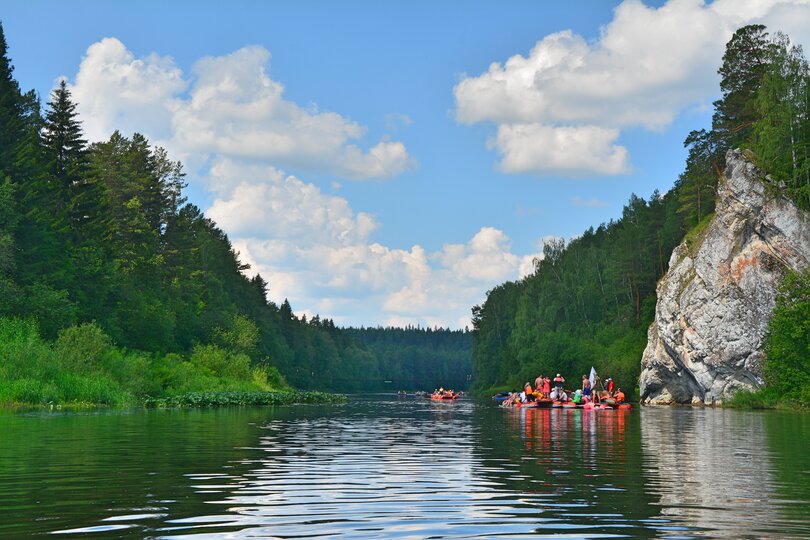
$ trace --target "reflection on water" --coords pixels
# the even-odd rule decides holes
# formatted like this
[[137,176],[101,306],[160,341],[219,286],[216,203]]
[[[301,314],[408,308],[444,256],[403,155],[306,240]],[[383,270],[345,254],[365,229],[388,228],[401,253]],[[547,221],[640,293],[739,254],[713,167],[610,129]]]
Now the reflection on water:
[[[727,410],[667,408],[643,410],[641,417],[642,443],[647,491],[660,499],[661,517],[687,523],[693,528],[715,537],[769,536],[777,530],[787,534],[794,524],[784,520],[779,510],[792,502],[780,499],[775,495],[778,485],[774,476],[773,457],[767,441],[766,424],[773,416]],[[810,509],[807,499],[800,503]],[[803,532],[808,533],[806,520]]]
[[704,409],[645,409],[637,411],[500,410],[489,403],[378,399],[353,399],[345,406],[82,414],[0,414],[0,538],[52,533],[71,538],[345,537],[349,538],[598,537],[801,536],[810,534],[810,470],[806,452],[786,455],[781,449],[783,440],[808,436],[807,417]]

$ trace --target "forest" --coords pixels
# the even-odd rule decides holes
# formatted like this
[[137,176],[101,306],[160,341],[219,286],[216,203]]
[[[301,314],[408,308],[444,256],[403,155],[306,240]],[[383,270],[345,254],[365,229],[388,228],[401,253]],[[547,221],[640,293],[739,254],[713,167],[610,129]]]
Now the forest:
[[[563,373],[576,379],[594,367],[603,378],[612,377],[629,394],[635,397],[646,333],[654,315],[657,282],[666,272],[672,250],[682,241],[696,247],[713,214],[717,183],[724,169],[727,149],[746,148],[758,166],[771,174],[770,192],[788,197],[805,210],[810,210],[810,70],[801,48],[780,32],[770,35],[762,24],[739,28],[727,44],[719,73],[721,97],[714,104],[711,129],[691,131],[684,142],[688,155],[684,169],[668,193],[654,193],[647,199],[632,194],[619,219],[598,226],[567,242],[561,239],[545,243],[542,259],[536,260],[534,273],[519,281],[503,283],[488,292],[485,302],[473,308],[473,359],[476,390],[516,388],[541,373]],[[787,276],[766,344],[766,384],[788,392],[787,379],[810,381],[810,340],[805,319],[810,293],[807,276]]]
[[87,142],[68,86],[62,81],[43,106],[35,92],[23,92],[15,79],[5,37],[0,25],[0,403],[52,403],[75,402],[126,404],[145,399],[201,391],[256,391],[285,388],[339,391],[395,390],[393,384],[414,389],[446,384],[443,379],[470,373],[471,333],[436,329],[341,329],[331,319],[297,317],[286,299],[280,306],[267,300],[268,284],[260,275],[249,278],[226,234],[182,195],[186,184],[182,164],[172,160],[164,149],[152,145],[143,135],[114,132],[107,141]]

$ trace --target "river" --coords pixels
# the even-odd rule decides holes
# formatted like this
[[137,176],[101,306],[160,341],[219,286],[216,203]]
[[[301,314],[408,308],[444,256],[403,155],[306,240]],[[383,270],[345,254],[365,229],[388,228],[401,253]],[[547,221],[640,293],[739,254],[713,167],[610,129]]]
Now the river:
[[810,414],[682,408],[647,408],[632,411],[502,410],[490,403],[467,400],[445,402],[378,396],[350,399],[345,405],[196,410],[60,412],[0,412],[0,538],[17,538],[51,534],[67,538],[429,538],[556,537],[575,538],[810,537]]

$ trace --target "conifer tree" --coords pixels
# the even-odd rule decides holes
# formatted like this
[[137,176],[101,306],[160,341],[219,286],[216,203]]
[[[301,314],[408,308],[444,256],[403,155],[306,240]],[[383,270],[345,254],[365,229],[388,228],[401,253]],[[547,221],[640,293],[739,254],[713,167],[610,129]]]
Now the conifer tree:
[[720,87],[723,97],[714,103],[716,109],[713,118],[713,129],[722,144],[720,151],[724,155],[726,150],[737,146],[746,140],[753,124],[758,117],[755,104],[756,95],[767,69],[770,44],[765,25],[754,24],[742,27],[735,32],[726,46],[722,65],[717,72],[721,77]]
[[59,216],[67,221],[80,220],[85,216],[80,209],[75,216],[71,216],[71,202],[83,189],[88,170],[86,151],[87,142],[84,138],[76,109],[76,104],[71,99],[70,92],[63,79],[58,88],[53,91],[45,114],[44,125],[41,136],[46,155],[48,170],[54,183],[53,188]]

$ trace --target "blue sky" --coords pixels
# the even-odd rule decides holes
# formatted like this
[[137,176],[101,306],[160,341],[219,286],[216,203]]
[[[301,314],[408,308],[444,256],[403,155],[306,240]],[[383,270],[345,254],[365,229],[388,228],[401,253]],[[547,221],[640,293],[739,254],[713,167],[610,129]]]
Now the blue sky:
[[289,299],[297,312],[333,317],[340,325],[408,324],[463,327],[488,288],[526,274],[548,236],[570,237],[619,215],[632,192],[645,196],[671,188],[686,156],[681,144],[688,131],[708,126],[710,105],[717,96],[717,73],[725,41],[742,23],[763,22],[805,43],[810,8],[804,2],[713,2],[680,0],[667,2],[299,2],[7,2],[0,14],[20,85],[46,96],[61,75],[67,78],[91,139],[106,138],[113,129],[142,132],[187,165],[190,198],[222,226],[246,261],[269,280],[271,300]]

